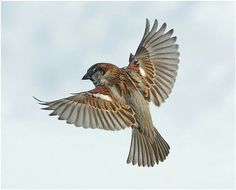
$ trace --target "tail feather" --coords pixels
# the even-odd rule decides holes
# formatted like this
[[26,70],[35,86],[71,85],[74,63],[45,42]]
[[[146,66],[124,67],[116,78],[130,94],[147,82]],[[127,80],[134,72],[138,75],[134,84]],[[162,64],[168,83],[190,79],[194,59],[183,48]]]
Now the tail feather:
[[127,163],[132,163],[133,165],[138,164],[138,166],[146,166],[151,167],[149,166],[154,166],[155,162],[157,165],[160,161],[164,161],[169,153],[170,148],[166,141],[164,140],[158,131],[154,128],[155,133],[153,137],[154,138],[151,138],[143,133],[138,129],[140,128],[133,128],[132,132],[131,143],[129,153],[127,160]]

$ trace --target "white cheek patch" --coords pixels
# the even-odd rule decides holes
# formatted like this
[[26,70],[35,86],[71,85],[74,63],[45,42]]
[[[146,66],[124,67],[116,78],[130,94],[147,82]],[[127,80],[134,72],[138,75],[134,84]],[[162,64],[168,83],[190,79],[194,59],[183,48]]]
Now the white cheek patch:
[[145,71],[140,67],[139,66],[139,70],[142,76],[146,76]]
[[97,93],[92,95],[95,97],[97,97],[107,101],[110,101],[111,103],[112,99],[110,96],[98,93]]

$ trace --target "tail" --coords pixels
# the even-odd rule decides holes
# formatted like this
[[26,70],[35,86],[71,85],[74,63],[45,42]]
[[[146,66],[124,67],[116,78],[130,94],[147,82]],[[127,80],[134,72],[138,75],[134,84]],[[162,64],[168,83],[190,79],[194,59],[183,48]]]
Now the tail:
[[140,130],[139,128],[133,128],[130,149],[129,154],[127,159],[127,163],[131,163],[134,165],[138,163],[138,166],[144,166],[142,167],[149,166],[154,166],[155,162],[157,165],[160,161],[164,161],[169,153],[170,148],[166,141],[165,141],[156,129],[154,127],[154,134],[152,138],[151,138]]

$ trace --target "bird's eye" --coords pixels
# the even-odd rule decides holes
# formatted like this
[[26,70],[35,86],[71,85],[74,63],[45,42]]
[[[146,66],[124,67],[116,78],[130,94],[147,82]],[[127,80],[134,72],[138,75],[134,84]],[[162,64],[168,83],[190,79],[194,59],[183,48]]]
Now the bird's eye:
[[94,73],[97,72],[97,68],[95,68],[91,71]]

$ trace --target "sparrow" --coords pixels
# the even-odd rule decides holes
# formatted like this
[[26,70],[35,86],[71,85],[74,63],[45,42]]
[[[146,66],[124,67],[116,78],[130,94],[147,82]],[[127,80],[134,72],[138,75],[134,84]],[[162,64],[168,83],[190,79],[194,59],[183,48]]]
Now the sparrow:
[[146,25],[144,34],[135,54],[130,54],[129,59],[129,63],[127,67],[120,68],[113,64],[109,63],[96,63],[88,69],[82,80],[91,80],[96,87],[89,91],[72,94],[72,96],[52,101],[42,101],[36,98],[41,105],[44,105],[43,110],[53,110],[49,115],[53,116],[57,115],[59,120],[65,120],[69,124],[73,124],[78,127],[91,128],[96,128],[114,131],[128,128],[132,129],[131,143],[127,160],[127,163],[137,164],[139,166],[153,166],[161,161],[165,160],[169,153],[170,147],[154,126],[149,107],[149,103],[151,102],[158,106],[165,102],[171,92],[175,82],[178,68],[179,58],[178,46],[176,43],[176,36],[172,37],[174,29],[172,29],[166,32],[166,23],[162,24],[158,29],[158,22],[155,18],[154,24],[150,30],[150,21],[146,18]]

